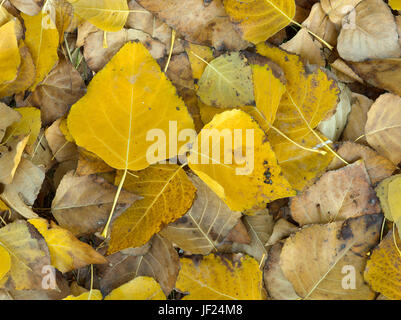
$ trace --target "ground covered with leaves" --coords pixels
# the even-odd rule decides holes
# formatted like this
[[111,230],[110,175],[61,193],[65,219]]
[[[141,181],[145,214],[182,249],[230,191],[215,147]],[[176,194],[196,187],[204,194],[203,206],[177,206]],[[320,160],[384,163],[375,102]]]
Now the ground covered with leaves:
[[185,299],[272,299],[276,300],[317,299],[401,299],[401,243],[398,230],[401,226],[401,96],[401,10],[401,0],[234,0],[0,0],[0,299],[100,300]]

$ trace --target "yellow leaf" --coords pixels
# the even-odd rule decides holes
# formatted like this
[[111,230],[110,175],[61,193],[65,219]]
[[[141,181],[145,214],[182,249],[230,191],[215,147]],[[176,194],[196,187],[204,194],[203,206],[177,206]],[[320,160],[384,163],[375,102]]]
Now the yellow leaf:
[[6,97],[18,93],[22,92],[29,88],[32,84],[35,78],[35,67],[33,61],[32,56],[28,48],[25,44],[23,40],[20,40],[19,47],[20,55],[22,59],[17,78],[13,82],[7,83],[0,85],[0,98]]
[[0,212],[8,211],[10,210],[8,206],[0,199]]
[[[381,293],[390,299],[401,300],[401,272],[400,268],[401,260],[401,256],[394,243],[394,231],[390,231],[386,236],[374,250],[369,260],[368,260],[364,274],[364,278],[375,291]],[[401,243],[397,234],[396,238],[398,248],[401,248]]]
[[11,258],[7,250],[0,245],[0,281],[5,277],[10,270],[11,266]]
[[[212,121],[203,128],[194,142],[189,159],[189,167],[234,211],[254,210],[264,207],[267,203],[277,199],[294,196],[295,194],[288,182],[281,174],[281,169],[277,164],[277,160],[263,131],[251,116],[240,110],[229,110],[215,116]],[[235,130],[241,129],[240,135],[233,139],[236,135]],[[235,144],[233,149],[233,141]]]
[[[158,164],[150,167],[141,171],[135,172],[136,177],[128,175],[123,186],[125,190],[143,197],[143,199],[137,201],[119,217],[115,221],[112,228],[110,244],[108,254],[113,253],[129,247],[137,247],[146,243],[153,235],[161,230],[163,226],[172,222],[184,215],[191,206],[195,196],[196,189],[186,175],[184,170],[177,165]],[[119,184],[121,180],[121,175],[116,176],[116,184]]]
[[[199,80],[208,64],[203,61],[209,62],[208,63],[214,59],[213,51],[210,47],[206,46],[199,45],[191,43],[188,43],[188,47],[186,49],[187,54],[191,65],[192,73],[194,79]],[[199,56],[202,60],[198,58]]]
[[14,110],[19,112],[22,116],[21,120],[13,124],[7,129],[6,134],[4,138],[7,141],[10,137],[14,137],[20,135],[30,135],[28,140],[27,145],[31,145],[35,142],[38,137],[41,127],[41,113],[39,109],[32,107],[22,107],[20,108],[15,108]]
[[36,76],[34,82],[29,90],[33,91],[40,82],[43,81],[46,76],[56,64],[58,60],[57,52],[59,41],[59,35],[55,25],[51,19],[50,15],[47,13],[41,12],[34,16],[30,16],[23,13],[21,15],[24,21],[26,29],[25,42],[30,51],[31,52],[36,69]]
[[[279,65],[284,71],[287,82],[286,87],[287,91],[281,100],[273,126],[278,129],[288,137],[305,147],[312,148],[322,148],[322,141],[327,142],[326,138],[313,131],[322,120],[329,118],[336,108],[340,91],[334,81],[330,79],[322,70],[307,70],[297,55],[291,54],[281,49],[263,44],[259,44],[256,51]],[[288,141],[274,130],[270,130],[268,134],[269,140],[278,157],[279,165],[285,164],[296,172],[283,167],[284,175],[296,189],[301,190],[312,179],[322,172],[334,156],[329,152],[324,155],[303,150]]]
[[70,142],[74,142],[74,138],[72,136],[69,131],[67,122],[67,118],[63,118],[60,122],[59,128],[62,133],[67,141]]
[[401,10],[401,0],[389,0],[389,4],[393,10]]
[[239,24],[238,27],[244,39],[256,44],[266,40],[291,23],[295,15],[296,6],[294,0],[224,0],[224,6],[232,21]]
[[92,247],[85,243],[80,241],[69,231],[58,226],[52,222],[50,227],[46,220],[41,218],[27,220],[43,235],[49,248],[51,258],[51,262],[53,266],[63,273],[78,269],[90,264],[100,264],[108,262],[103,256],[95,251]]
[[224,54],[210,62],[203,73],[199,83],[199,89],[197,93],[203,103],[208,105],[222,108],[237,107],[254,103],[254,99],[252,77],[252,69],[247,63],[247,59],[238,52]]
[[261,300],[265,298],[262,280],[262,273],[256,260],[248,256],[242,256],[238,257],[234,256],[230,259],[212,254],[198,258],[200,257],[188,258],[181,258],[181,267],[176,284],[176,288],[182,292],[189,293],[182,300]]
[[129,14],[129,8],[126,0],[68,0],[74,8],[74,13],[81,18],[88,21],[100,29],[107,31],[115,32],[121,30],[125,24]]
[[148,50],[141,43],[127,43],[93,79],[88,87],[88,93],[72,107],[68,119],[68,127],[71,134],[78,145],[94,153],[112,167],[119,169],[141,170],[156,162],[176,156],[185,142],[178,142],[177,149],[159,159],[147,159],[148,150],[154,143],[145,139],[150,129],[159,129],[158,132],[165,132],[167,144],[162,143],[166,150],[170,150],[169,140],[170,136],[169,129],[170,122],[176,122],[178,132],[184,129],[194,129],[193,121],[184,103],[176,94],[176,90],[163,73],[157,63],[151,56]]
[[130,281],[113,290],[110,294],[106,296],[104,300],[166,300],[166,297],[163,292],[160,286],[153,278],[149,277],[141,276],[142,277],[137,277]]
[[103,297],[100,291],[96,289],[86,292],[85,292],[78,296],[74,296],[72,295],[68,296],[62,300],[103,300]]
[[0,183],[9,184],[12,182],[14,176],[18,166],[21,160],[22,155],[27,143],[29,137],[19,136],[21,137],[16,137],[11,139],[6,143],[0,146],[0,169],[1,167],[0,176]]
[[15,32],[15,21],[9,21],[4,25],[0,27],[0,84],[8,83],[14,80],[17,76],[18,71],[21,63],[21,59],[19,51],[18,46],[17,38]]
[[34,289],[39,290],[43,290],[42,285],[43,276],[42,272],[42,268],[50,265],[50,258],[46,242],[36,229],[30,224],[23,220],[18,220],[0,229],[0,246],[7,250],[11,258],[11,268],[8,274],[8,280],[4,286],[18,290],[29,290]]

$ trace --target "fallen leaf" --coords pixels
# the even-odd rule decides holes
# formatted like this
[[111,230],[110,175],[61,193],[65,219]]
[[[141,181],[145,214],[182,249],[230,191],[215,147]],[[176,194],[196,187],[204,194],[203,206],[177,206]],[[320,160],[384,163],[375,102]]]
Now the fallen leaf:
[[[117,189],[114,185],[108,183],[102,178],[93,175],[80,177],[74,176],[74,172],[69,172],[62,179],[52,203],[52,213],[61,227],[68,230],[77,236],[78,235],[94,233],[104,227],[110,212],[115,196]],[[135,201],[140,197],[123,190],[122,189],[117,205],[114,217],[116,217],[124,211]]]
[[43,125],[47,125],[64,116],[67,112],[72,104],[78,101],[85,93],[86,88],[83,80],[77,70],[73,66],[72,64],[64,59],[61,59],[56,66],[45,78],[41,84],[39,84],[26,101],[32,105],[40,107],[41,111]]
[[0,197],[3,200],[14,210],[27,219],[32,218],[36,218],[37,214],[32,211],[32,207],[39,193],[45,178],[44,172],[30,161],[26,159],[22,158],[16,170],[14,178],[11,184],[6,185],[3,192]]
[[[374,290],[383,294],[390,299],[395,300],[401,300],[401,277],[399,269],[399,266],[401,262],[401,258],[399,252],[396,248],[394,241],[394,235],[392,230],[386,236],[374,250],[367,263],[364,273],[364,278],[371,287]],[[398,235],[397,236],[397,247],[401,246]]]
[[122,251],[107,256],[108,264],[96,266],[99,270],[100,282],[101,289],[106,295],[114,289],[139,276],[144,276],[153,277],[160,285],[165,295],[168,296],[175,286],[179,269],[179,258],[177,252],[169,241],[156,234],[148,244],[150,244],[148,251],[136,253],[135,252],[142,248],[128,249],[134,251],[133,253]]
[[189,293],[181,300],[265,300],[265,293],[263,287],[262,273],[256,260],[248,256],[239,255],[219,256],[212,254],[203,257],[195,256],[180,259],[181,267],[176,284],[176,288],[183,293]]
[[[366,146],[361,145],[351,142],[343,142],[340,146],[336,153],[349,163],[352,163],[360,159],[363,159],[367,171],[372,185],[373,185],[392,175],[392,173],[396,170],[396,166],[390,161],[384,157],[380,156],[377,152]],[[330,170],[335,170],[340,168],[344,166],[344,163],[337,158],[334,158],[332,162],[327,169]]]
[[49,14],[41,11],[40,13],[32,17],[23,13],[21,14],[26,28],[25,42],[32,56],[36,69],[36,76],[33,84],[31,85],[30,90],[33,91],[40,82],[43,81],[46,76],[57,63],[58,59],[57,50],[59,42],[59,34]]
[[257,44],[266,40],[290,24],[295,15],[296,6],[293,0],[240,0],[224,0],[224,6],[232,21],[237,24],[243,38],[248,41]]
[[332,22],[338,27],[342,27],[343,23],[346,21],[345,18],[349,13],[355,12],[355,10],[358,6],[363,0],[322,0],[321,5],[322,9]]
[[367,141],[377,152],[390,160],[396,165],[401,161],[401,126],[399,113],[401,113],[401,98],[397,95],[386,93],[388,94],[381,95],[373,104],[369,110],[368,117],[365,128],[365,134]]
[[0,75],[0,85],[6,83],[12,82],[17,76],[18,72],[21,62],[21,57],[20,57],[17,39],[15,32],[15,21],[9,21],[4,25],[0,27],[0,68],[2,71]]
[[101,2],[94,0],[66,0],[73,5],[75,14],[83,19],[88,21],[100,29],[107,31],[113,32],[121,30],[125,24],[129,13],[129,9],[126,0],[102,0]]
[[[277,163],[276,157],[270,146],[263,131],[249,115],[239,110],[232,110],[216,115],[211,122],[202,129],[195,141],[188,160],[190,168],[226,203],[230,209],[235,211],[254,210],[265,206],[265,204],[274,200],[294,195],[294,191],[284,177],[280,175],[281,170]],[[225,137],[234,137],[233,131],[238,128],[242,129],[241,141],[237,139],[242,145],[223,145]],[[242,163],[237,163],[238,159],[233,162],[232,155],[236,152],[235,148],[241,151]],[[250,167],[250,162],[245,166],[245,157],[249,158],[250,152],[254,163]],[[253,139],[246,138],[246,131],[253,132]],[[223,130],[212,136],[210,129]],[[210,154],[211,149],[209,145],[211,137],[213,141],[213,154]],[[217,159],[215,150],[220,152]],[[235,185],[231,182],[235,180]],[[224,146],[221,153],[222,145]]]
[[0,245],[10,254],[11,260],[11,268],[7,276],[7,280],[2,287],[13,288],[17,290],[27,290],[34,289],[43,290],[42,285],[43,276],[42,271],[42,267],[50,265],[50,258],[48,249],[45,241],[38,231],[30,224],[25,221],[19,220],[0,228]]
[[41,113],[39,109],[32,107],[22,107],[20,108],[14,108],[14,110],[18,112],[21,116],[20,120],[18,122],[14,122],[11,126],[9,126],[4,137],[4,141],[6,142],[12,137],[23,135],[29,136],[27,144],[29,146],[35,142],[38,137],[40,131],[41,125]]
[[[198,45],[188,42],[186,44],[186,51],[190,62],[192,73],[193,78],[195,81],[199,81],[208,65],[204,61],[210,63],[214,59],[213,52],[212,48],[206,46]],[[197,57],[203,58],[201,60]],[[194,55],[195,53],[198,57]]]
[[[322,225],[317,224],[303,229],[285,241],[280,257],[280,265],[285,277],[290,281],[296,292],[302,299],[325,300],[374,300],[375,294],[364,281],[363,276],[367,258],[367,254],[377,243],[379,239],[382,216],[376,215],[366,215],[356,218],[352,218],[345,221],[340,221]],[[354,280],[352,286],[356,289],[348,290],[349,282],[347,275],[351,276]]]
[[140,5],[154,14],[160,19],[165,22],[179,33],[185,37],[185,39],[193,43],[212,46],[218,50],[225,48],[232,51],[244,49],[250,44],[246,41],[242,40],[240,34],[235,30],[234,25],[230,22],[221,0],[215,0],[206,4],[201,0],[189,0],[185,1],[177,0],[169,0],[162,3],[158,0],[136,0]]
[[280,256],[282,249],[283,245],[282,243],[278,243],[270,248],[265,266],[263,272],[264,282],[269,296],[275,300],[299,300],[300,298],[296,293],[291,283],[286,279],[282,270],[280,266]]
[[[78,145],[94,153],[112,167],[118,169],[141,170],[156,162],[177,156],[178,150],[162,158],[151,157],[148,162],[149,149],[154,143],[143,138],[149,129],[156,128],[165,133],[169,132],[169,126],[172,121],[176,121],[178,133],[184,129],[193,129],[193,121],[181,99],[175,94],[175,89],[161,71],[160,68],[143,45],[139,43],[128,43],[113,57],[105,68],[94,77],[88,88],[88,93],[72,107],[68,117],[68,127],[71,134]],[[180,141],[176,149],[179,150],[185,143]],[[163,100],[154,98],[163,93]],[[86,117],[89,115],[99,115],[94,119]],[[113,97],[113,104],[109,102],[110,97]],[[88,128],[82,132],[82,127]],[[168,143],[165,147],[170,150]],[[170,139],[168,134],[165,138]]]
[[363,161],[362,160],[338,170],[325,173],[315,184],[305,189],[302,193],[291,200],[291,215],[301,226],[309,224],[319,223],[319,224],[337,221],[345,220],[352,217],[358,217],[363,215],[380,213],[380,207],[374,191],[370,184],[370,180]]
[[7,128],[14,123],[20,120],[21,119],[21,115],[16,111],[5,104],[1,102],[0,103],[0,142],[2,141],[5,134]]
[[293,224],[286,220],[282,218],[277,221],[274,225],[273,230],[269,239],[265,244],[265,246],[270,246],[274,245],[281,240],[286,238],[290,235],[298,230],[298,228]]
[[238,107],[246,105],[250,105],[254,103],[254,97],[252,77],[252,67],[246,63],[246,58],[237,52],[222,55],[208,64],[199,81],[199,89],[197,93],[203,103],[212,106],[223,108],[234,107]]
[[11,258],[9,253],[5,248],[0,245],[0,262],[1,260],[0,269],[0,283],[2,280],[7,274],[10,271],[11,267]]
[[343,26],[339,35],[338,40],[337,49],[341,57],[346,60],[355,62],[359,62],[370,59],[397,58],[401,56],[401,46],[398,40],[398,35],[395,21],[390,9],[384,1],[380,0],[364,0],[355,7],[355,11],[353,10],[344,18],[346,22]]
[[38,15],[41,10],[43,6],[43,0],[10,0],[11,3],[18,9],[22,12],[28,15],[33,16]]
[[192,176],[191,180],[197,190],[195,199],[191,207],[186,214],[174,222],[167,225],[160,233],[164,237],[177,245],[184,250],[196,254],[201,254],[205,255],[218,248],[230,231],[238,222],[241,216],[241,212],[231,211],[222,201],[209,187],[196,176]]
[[82,293],[81,295],[77,296],[70,295],[63,299],[64,300],[103,300],[103,298],[102,294],[99,290],[95,289],[90,291]]
[[22,154],[25,147],[30,136],[18,136],[20,137],[11,138],[8,142],[1,145],[0,148],[0,166],[1,170],[0,175],[0,183],[6,184],[10,184],[13,179],[18,166],[21,160]]
[[84,267],[85,266],[91,264],[97,264],[106,263],[107,261],[103,256],[95,251],[92,247],[85,243],[80,241],[69,231],[58,226],[53,222],[49,223],[44,219],[39,218],[35,219],[30,219],[28,222],[32,224],[40,233],[44,238],[50,251],[51,263],[53,266],[63,273]]
[[110,294],[106,296],[104,300],[166,300],[166,297],[163,292],[160,286],[153,278],[149,277],[137,277],[132,280],[113,290]]
[[395,10],[401,10],[401,4],[400,0],[389,0],[389,4],[392,9]]
[[334,61],[330,66],[333,73],[337,76],[338,80],[345,83],[349,83],[358,82],[362,84],[364,83],[363,79],[359,78],[361,77],[353,71],[351,67],[346,64],[343,60],[339,58]]
[[[120,216],[115,221],[112,227],[108,252],[110,254],[126,248],[134,247],[138,247],[145,244],[155,234],[161,230],[163,226],[175,221],[182,216],[191,208],[195,195],[196,189],[186,175],[184,170],[180,166],[176,165],[159,164],[151,166],[144,170],[135,172],[135,176],[128,176],[125,180],[123,188],[128,191],[143,197],[143,198],[137,201]],[[116,178],[116,186],[120,183],[122,176],[120,171]]]

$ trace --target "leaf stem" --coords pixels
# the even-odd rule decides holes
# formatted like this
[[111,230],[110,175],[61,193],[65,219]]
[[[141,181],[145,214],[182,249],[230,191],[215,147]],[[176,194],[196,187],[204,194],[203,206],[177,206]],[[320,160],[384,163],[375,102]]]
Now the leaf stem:
[[174,29],[172,29],[171,38],[171,45],[169,54],[168,58],[164,71],[166,73],[168,69],[168,67],[170,63],[172,55],[175,42],[176,33]]

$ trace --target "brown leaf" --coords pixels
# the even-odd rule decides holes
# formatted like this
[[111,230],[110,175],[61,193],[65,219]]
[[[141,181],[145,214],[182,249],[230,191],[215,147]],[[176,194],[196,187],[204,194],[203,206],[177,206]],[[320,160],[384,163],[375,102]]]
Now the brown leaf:
[[46,125],[65,115],[68,111],[71,105],[80,99],[85,93],[85,85],[83,80],[78,72],[69,61],[63,60],[59,61],[58,65],[53,69],[39,86],[35,90],[28,99],[28,103],[32,105],[39,106],[41,110],[42,120],[43,124]]
[[8,142],[3,142],[0,146],[0,169],[1,167],[0,176],[0,183],[6,184],[10,184],[12,181],[18,166],[21,160],[22,154],[30,136],[19,136],[10,138]]
[[31,208],[33,205],[41,189],[45,176],[44,172],[30,161],[23,158],[20,163],[17,169],[13,180],[11,184],[5,186],[4,190],[0,197],[6,203],[19,214],[28,219],[37,217],[37,214],[33,212]]
[[[378,243],[382,221],[382,215],[373,214],[327,224],[323,225],[317,224],[303,229],[286,240],[280,256],[280,265],[285,277],[290,281],[300,298],[317,300],[321,299],[332,300],[371,300],[375,298],[375,294],[364,281],[363,274],[367,259],[367,253]],[[355,279],[354,285],[347,283],[347,274]]]
[[6,130],[9,126],[15,122],[16,122],[21,119],[21,115],[16,111],[9,107],[5,104],[1,102],[0,103],[0,142],[1,142],[5,134]]
[[304,190],[305,191],[293,198],[290,205],[292,218],[301,225],[316,223],[324,223],[343,220],[353,217],[369,214],[379,213],[380,209],[379,202],[372,187],[363,161],[358,161],[339,170],[327,172],[313,185]]
[[[102,229],[106,222],[111,210],[117,188],[103,179],[95,175],[76,177],[72,171],[65,175],[57,189],[55,197],[52,203],[52,213],[61,227],[70,231],[75,235],[90,234]],[[113,217],[116,218],[132,204],[139,197],[126,191],[122,190],[118,200],[117,206]]]
[[287,237],[291,234],[297,231],[298,229],[295,225],[284,219],[279,219],[274,225],[272,233],[269,239],[265,245],[266,246],[270,246],[275,244],[279,241]]
[[10,1],[16,8],[22,12],[31,16],[37,15],[41,10],[43,6],[44,2],[43,0],[10,0]]
[[185,37],[186,40],[200,44],[209,45],[215,47],[218,51],[226,48],[230,50],[239,50],[244,49],[249,45],[246,41],[242,40],[238,32],[234,29],[234,25],[230,22],[221,0],[216,0],[206,3],[202,0],[188,0],[184,1],[178,0],[170,0],[162,2],[158,0],[136,0],[139,4],[156,15],[160,19],[176,30]]
[[[341,144],[337,152],[343,159],[350,163],[352,163],[360,159],[363,159],[369,176],[372,184],[373,185],[390,176],[396,170],[396,166],[390,161],[384,157],[380,156],[377,152],[366,146],[361,145],[351,142],[346,142]],[[327,170],[335,170],[340,168],[344,166],[344,163],[336,157],[329,166]]]
[[225,241],[238,243],[241,244],[250,244],[251,242],[248,232],[244,224],[240,219],[236,226],[232,229],[231,230],[225,239]]
[[362,84],[364,83],[364,82],[343,60],[339,58],[340,59],[336,59],[331,65],[331,68],[333,72],[337,77],[339,80],[345,83],[351,83],[356,81]]
[[379,153],[392,161],[396,166],[401,160],[401,97],[393,94],[383,94],[372,105],[368,113],[368,119],[365,128],[365,132],[366,138],[370,146],[371,146]]
[[150,242],[151,247],[146,253],[142,254],[129,253],[124,250],[113,254],[107,257],[108,264],[98,266],[100,281],[100,287],[103,293],[107,294],[114,289],[138,276],[146,276],[153,277],[160,285],[167,297],[174,287],[177,279],[179,268],[179,258],[177,252],[168,240],[156,234]]

